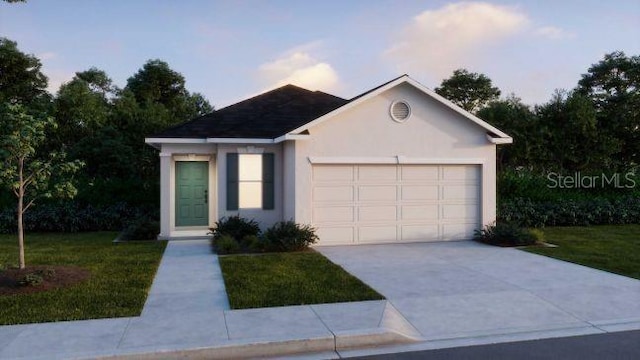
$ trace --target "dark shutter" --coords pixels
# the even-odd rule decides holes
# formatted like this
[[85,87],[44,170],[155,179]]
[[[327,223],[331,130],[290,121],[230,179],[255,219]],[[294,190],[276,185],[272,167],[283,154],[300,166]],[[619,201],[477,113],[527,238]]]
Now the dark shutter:
[[262,176],[263,184],[263,197],[262,201],[263,205],[263,209],[268,210],[274,209],[274,167],[274,153],[263,153],[263,162],[262,166],[263,172]]
[[226,165],[227,175],[227,189],[226,194],[227,210],[233,211],[234,210],[238,210],[239,198],[239,184],[238,179],[239,175],[238,164],[238,153],[227,153],[226,159],[227,163]]

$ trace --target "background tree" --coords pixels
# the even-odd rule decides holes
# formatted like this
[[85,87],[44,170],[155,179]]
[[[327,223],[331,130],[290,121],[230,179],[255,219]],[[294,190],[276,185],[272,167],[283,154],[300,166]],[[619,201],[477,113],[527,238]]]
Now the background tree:
[[156,59],[147,61],[139,71],[127,80],[127,85],[124,89],[130,91],[134,96],[138,104],[143,108],[152,105],[160,104],[168,110],[170,115],[166,120],[166,126],[183,122],[208,112],[213,109],[202,95],[198,94],[191,95],[185,87],[185,79],[181,74],[171,69],[167,63],[160,60]]
[[0,110],[0,118],[3,125],[0,129],[0,182],[10,189],[17,198],[17,206],[16,210],[18,223],[19,264],[20,269],[24,269],[26,265],[25,260],[23,215],[38,199],[56,197],[74,197],[77,191],[72,182],[67,176],[74,174],[82,165],[80,161],[66,162],[64,153],[51,153],[47,159],[40,159],[36,157],[38,147],[44,143],[46,139],[45,129],[49,126],[56,126],[52,118],[40,119],[28,114],[22,105],[18,104],[3,106]]
[[619,141],[618,151],[614,154],[617,160],[611,165],[621,169],[640,165],[640,56],[626,56],[624,52],[614,52],[605,55],[603,59],[589,68],[587,74],[583,74],[578,84],[577,91],[586,96],[592,101],[596,109],[598,125],[602,133]]
[[6,38],[0,38],[0,103],[21,103],[32,107],[36,107],[43,112],[50,99],[50,95],[46,92],[47,82],[47,78],[41,71],[42,64],[35,56],[26,54],[20,51],[17,47],[17,43]]
[[509,134],[514,140],[513,144],[497,147],[497,162],[499,171],[508,167],[513,168],[523,167],[531,169],[536,168],[541,165],[540,158],[547,151],[542,143],[542,134],[539,130],[539,122],[537,117],[529,106],[522,103],[521,99],[512,94],[507,99],[494,101],[478,111],[477,115],[484,120]]
[[91,68],[90,70],[76,73],[73,79],[61,86],[54,101],[54,115],[58,126],[55,132],[54,137],[50,143],[55,148],[62,146],[66,148],[71,147],[80,140],[94,135],[99,129],[108,124],[110,109],[110,102],[107,94],[113,95],[115,90],[111,84],[111,79],[101,70]]
[[456,69],[450,78],[443,80],[440,86],[435,88],[435,92],[451,101],[457,105],[470,112],[474,113],[491,101],[499,99],[500,91],[497,87],[492,87],[492,82],[486,75],[477,73],[471,73],[465,69]]
[[571,171],[602,168],[606,165],[607,159],[611,159],[611,154],[617,151],[614,139],[610,139],[605,132],[599,131],[595,108],[588,98],[577,92],[569,92],[557,90],[549,102],[536,108],[536,112],[539,118],[541,129],[544,133],[543,142],[547,152],[546,158],[552,169]]

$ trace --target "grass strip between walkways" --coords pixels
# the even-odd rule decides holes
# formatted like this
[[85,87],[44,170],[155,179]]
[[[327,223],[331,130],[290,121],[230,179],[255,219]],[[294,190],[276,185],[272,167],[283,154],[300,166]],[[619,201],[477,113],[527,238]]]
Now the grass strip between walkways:
[[285,306],[385,299],[384,297],[355,277],[317,252],[313,251],[302,252],[220,256],[219,259],[231,308],[240,309]]
[[526,251],[551,257],[622,275],[634,278],[640,279],[640,225],[602,225],[600,226],[578,227],[554,227],[544,228],[545,241],[559,246],[557,248],[541,247],[528,247]]
[[[166,241],[147,241],[113,244],[113,240],[118,234],[114,232],[90,232],[88,233],[72,233],[25,234],[25,243],[27,268],[31,265],[51,265],[74,266],[86,269],[90,272],[88,279],[69,287],[19,295],[0,295],[0,325],[133,316],[138,316],[141,312],[166,245]],[[0,270],[17,265],[18,251],[17,235],[0,235]]]

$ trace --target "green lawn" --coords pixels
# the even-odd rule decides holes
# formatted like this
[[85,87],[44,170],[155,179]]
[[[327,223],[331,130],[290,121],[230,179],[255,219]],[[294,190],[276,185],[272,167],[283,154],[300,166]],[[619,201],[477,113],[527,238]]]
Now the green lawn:
[[[90,270],[91,276],[88,281],[67,288],[44,292],[22,295],[0,296],[0,325],[70,320],[133,316],[138,316],[142,309],[148,292],[167,242],[138,242],[113,244],[112,241],[118,234],[113,232],[95,232],[93,233],[59,234],[26,234],[25,240],[27,265],[73,265],[82,267]],[[0,264],[7,265],[17,264],[17,237],[13,235],[0,235]]]
[[341,302],[384,299],[377,292],[317,252],[276,253],[253,255],[235,255],[223,256],[219,258],[230,303],[232,309],[239,309]]
[[563,260],[568,261],[634,278],[640,279],[640,225],[607,225],[605,226],[575,227],[552,227],[544,229],[545,238],[548,243],[557,244],[558,248],[530,247],[525,250]]

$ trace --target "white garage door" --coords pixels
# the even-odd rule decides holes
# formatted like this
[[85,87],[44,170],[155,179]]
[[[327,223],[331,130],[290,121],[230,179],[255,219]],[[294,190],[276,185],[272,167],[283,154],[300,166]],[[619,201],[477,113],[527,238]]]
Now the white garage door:
[[427,241],[470,239],[480,223],[480,167],[476,165],[313,165],[312,216],[313,224],[318,230],[321,245],[338,244]]

